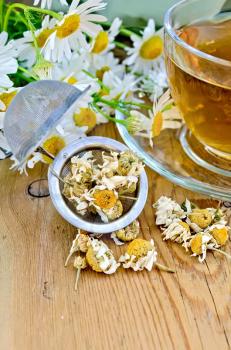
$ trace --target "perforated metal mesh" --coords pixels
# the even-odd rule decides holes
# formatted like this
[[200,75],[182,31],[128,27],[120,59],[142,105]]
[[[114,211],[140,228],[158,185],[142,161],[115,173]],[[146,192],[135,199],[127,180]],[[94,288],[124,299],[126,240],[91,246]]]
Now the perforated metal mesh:
[[15,96],[6,113],[4,123],[4,133],[13,154],[21,165],[25,160],[49,134],[51,131],[60,121],[64,117],[74,108],[76,101],[87,91],[81,91],[67,83],[49,80],[47,80],[36,82],[27,85]]

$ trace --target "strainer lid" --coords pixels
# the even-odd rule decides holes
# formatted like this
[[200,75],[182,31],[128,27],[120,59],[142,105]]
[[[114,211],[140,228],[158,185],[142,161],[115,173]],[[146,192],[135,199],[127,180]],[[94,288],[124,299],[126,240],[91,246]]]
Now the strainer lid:
[[19,166],[24,162],[27,158],[42,142],[48,136],[52,129],[56,127],[65,116],[68,115],[75,106],[76,101],[82,96],[84,95],[88,88],[82,91],[67,83],[53,80],[44,80],[42,81],[34,82],[29,84],[20,91],[14,98],[6,112],[4,120],[4,133],[10,148],[17,161]]

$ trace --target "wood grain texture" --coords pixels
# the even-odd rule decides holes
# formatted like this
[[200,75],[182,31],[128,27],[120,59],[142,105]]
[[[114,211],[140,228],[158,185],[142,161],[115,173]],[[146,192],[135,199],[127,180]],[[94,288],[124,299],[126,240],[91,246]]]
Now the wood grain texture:
[[[180,201],[187,197],[194,200],[203,200],[206,204],[206,198],[173,185],[147,168],[149,179],[149,198],[144,211],[140,217],[142,235],[146,238],[154,238],[159,254],[159,261],[176,269],[175,275],[154,270],[150,273],[119,270],[115,275],[109,276],[95,273],[89,270],[82,273],[78,293],[74,291],[75,270],[71,267],[64,268],[64,262],[76,230],[63,220],[55,210],[49,198],[34,198],[28,195],[27,189],[31,182],[46,175],[46,167],[39,165],[27,177],[8,171],[10,160],[1,161],[0,176],[0,196],[1,200],[0,219],[0,350],[59,350],[79,349],[83,350],[120,349],[170,350],[193,349],[225,350],[231,348],[231,263],[224,257],[210,252],[206,263],[202,264],[185,253],[183,249],[174,243],[162,241],[159,229],[154,225],[154,212],[150,205],[161,195],[171,196]],[[96,129],[95,134],[119,138],[114,127],[107,125]],[[111,246],[117,257],[124,251],[125,247],[116,247],[107,236],[104,240]],[[227,251],[231,250],[230,242]]]

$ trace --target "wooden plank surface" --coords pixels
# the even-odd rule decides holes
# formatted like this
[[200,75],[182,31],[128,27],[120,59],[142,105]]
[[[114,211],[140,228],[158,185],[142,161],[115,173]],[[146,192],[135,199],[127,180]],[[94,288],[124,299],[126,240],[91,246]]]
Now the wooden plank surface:
[[[175,275],[154,270],[150,273],[119,270],[115,275],[98,274],[89,270],[82,273],[78,294],[74,290],[75,271],[70,267],[64,269],[64,262],[76,230],[65,222],[54,209],[49,197],[37,199],[28,195],[28,187],[33,180],[44,177],[46,173],[45,166],[38,165],[27,177],[8,171],[10,160],[1,161],[0,174],[0,197],[1,201],[0,224],[0,350],[60,350],[78,349],[82,350],[121,349],[169,350],[194,349],[224,350],[231,348],[231,263],[224,257],[210,252],[206,263],[202,264],[185,253],[183,249],[176,244],[163,242],[159,231],[154,222],[154,212],[150,205],[161,195],[171,196],[180,201],[187,197],[194,200],[202,199],[206,204],[206,198],[175,186],[149,169],[147,171],[149,178],[149,195],[146,207],[140,218],[142,234],[145,238],[154,238],[159,254],[159,261],[176,269]],[[98,127],[94,134],[119,138],[115,128],[109,125]],[[110,238],[104,238],[118,257],[125,247],[118,247],[111,243]],[[230,243],[227,251],[231,252]]]

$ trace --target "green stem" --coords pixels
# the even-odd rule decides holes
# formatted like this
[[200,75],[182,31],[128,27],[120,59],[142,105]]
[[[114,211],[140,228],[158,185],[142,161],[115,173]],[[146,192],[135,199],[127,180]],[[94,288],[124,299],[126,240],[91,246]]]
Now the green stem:
[[106,118],[106,119],[115,123],[119,123],[125,126],[127,126],[126,120],[123,120],[117,119],[108,115],[101,110],[96,103],[92,103],[92,105],[96,110],[98,112]]
[[37,61],[40,55],[40,52],[36,38],[35,33],[35,29],[30,19],[29,11],[28,9],[24,9],[24,14],[28,24],[28,26],[31,32],[33,39],[33,41],[36,53],[36,59]]
[[5,0],[0,0],[0,32],[2,31],[3,27],[3,17],[5,2]]
[[[141,36],[136,33],[124,27],[121,27],[119,31],[120,34],[122,35],[130,38],[131,35],[134,35]],[[103,23],[98,23],[100,24],[104,27],[108,28],[110,27],[112,23],[108,21]]]
[[[11,11],[14,12],[15,16],[17,16],[23,24],[27,27],[28,27],[28,24],[24,17],[23,17],[21,13],[14,9]],[[14,18],[13,16],[12,19]]]
[[120,101],[121,104],[129,106],[135,106],[145,109],[152,109],[152,106],[147,105],[147,104],[132,102]]
[[123,49],[125,49],[129,47],[129,46],[123,43],[117,41],[113,41],[113,42],[116,46],[117,47]]
[[25,81],[29,83],[32,82],[34,82],[34,79],[26,76],[20,72],[15,73],[18,75],[16,76],[18,76]]
[[102,88],[107,92],[110,92],[110,90],[105,84],[104,85],[102,81],[86,70],[84,68],[82,71],[88,76],[92,78],[93,79],[97,80],[97,82],[100,86]]
[[9,5],[5,15],[3,27],[3,31],[7,31],[8,23],[10,14],[13,9],[18,8],[23,10],[27,10],[37,12],[48,15],[55,18],[59,20],[60,20],[64,17],[62,15],[53,11],[47,9],[43,9],[31,6],[28,6],[24,4],[18,3],[14,3]]
[[117,110],[128,117],[130,117],[130,113],[122,108],[118,105],[118,102],[109,101],[104,99],[99,96],[97,96],[98,101],[103,103]]
[[39,80],[38,79],[35,75],[25,68],[20,66],[18,66],[18,70],[29,75],[29,76],[35,80]]

